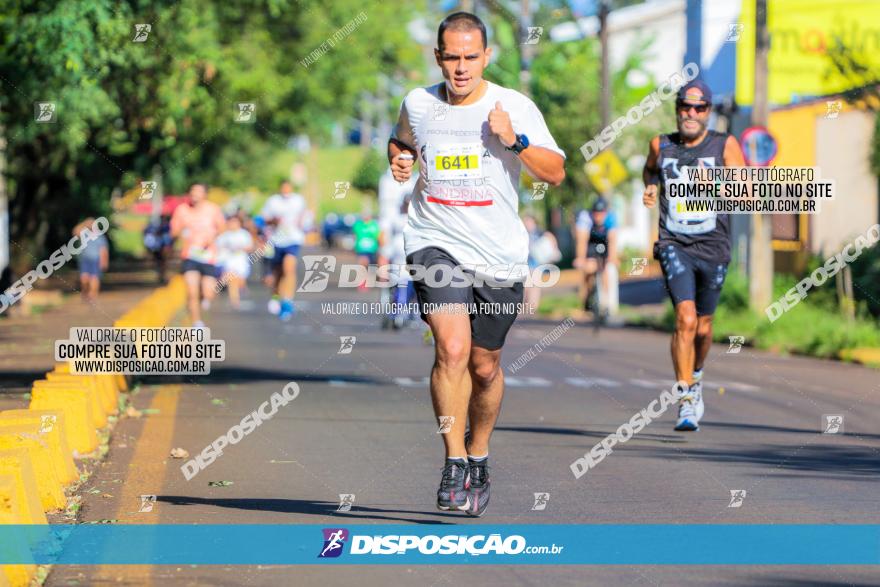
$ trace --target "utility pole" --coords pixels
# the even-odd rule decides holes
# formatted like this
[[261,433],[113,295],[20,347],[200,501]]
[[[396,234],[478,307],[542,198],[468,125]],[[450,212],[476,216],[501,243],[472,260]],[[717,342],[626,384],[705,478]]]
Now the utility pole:
[[[772,222],[770,217],[754,213],[751,217],[752,229],[749,242],[749,280],[750,298],[753,309],[762,311],[770,304],[772,297],[773,267],[772,232]],[[766,127],[768,122],[768,68],[769,36],[767,26],[767,0],[756,0],[754,90],[752,117],[752,125]]]
[[600,100],[601,129],[605,129],[610,123],[610,80],[608,30],[608,18],[610,11],[608,0],[601,0],[598,8],[599,30],[599,34],[601,57],[600,61],[601,65],[600,79],[601,77]]
[[10,253],[9,249],[10,235],[9,231],[10,229],[6,177],[6,147],[5,128],[0,124],[0,285],[10,285],[3,282],[2,274],[10,264]]

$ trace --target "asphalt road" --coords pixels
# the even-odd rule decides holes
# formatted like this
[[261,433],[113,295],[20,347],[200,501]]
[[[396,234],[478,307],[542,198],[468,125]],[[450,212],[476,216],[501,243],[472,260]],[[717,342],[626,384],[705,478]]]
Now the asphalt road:
[[[137,408],[152,408],[143,418],[122,420],[115,430],[108,458],[85,488],[81,520],[116,519],[119,523],[342,524],[424,523],[635,524],[880,523],[880,378],[875,371],[849,364],[774,355],[745,348],[734,354],[716,344],[706,370],[706,413],[699,433],[674,433],[674,408],[577,480],[568,465],[671,386],[667,335],[644,330],[602,330],[597,336],[588,326],[573,326],[508,379],[503,409],[492,444],[492,504],[481,521],[434,509],[443,455],[425,381],[433,361],[432,348],[423,344],[420,329],[381,332],[376,316],[323,314],[321,302],[375,302],[376,294],[337,290],[301,296],[297,316],[285,325],[265,312],[265,290],[254,286],[248,309],[233,313],[222,299],[206,318],[213,337],[226,340],[228,359],[203,378],[152,379],[133,399]],[[366,566],[271,566],[56,566],[47,585],[452,585],[473,582],[483,585],[880,585],[880,567],[710,566]],[[301,395],[188,482],[168,452],[175,446],[197,453],[292,380],[300,384]],[[521,318],[511,332],[502,359],[506,368],[558,324]],[[826,414],[843,414],[843,434],[822,434]],[[152,512],[137,512],[144,493],[159,496]],[[337,512],[340,494],[356,495],[350,512]],[[339,355],[340,337],[357,337],[351,353]],[[546,509],[534,510],[534,493],[549,493]],[[746,490],[741,507],[730,507],[732,490]],[[208,481],[233,481],[232,486],[212,487]]]

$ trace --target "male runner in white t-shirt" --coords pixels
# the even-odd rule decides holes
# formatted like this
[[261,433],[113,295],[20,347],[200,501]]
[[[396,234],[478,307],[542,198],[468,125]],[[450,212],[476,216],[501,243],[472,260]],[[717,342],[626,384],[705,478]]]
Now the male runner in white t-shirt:
[[300,253],[300,249],[305,237],[305,230],[310,220],[310,212],[302,195],[293,192],[290,182],[285,181],[280,184],[279,193],[272,196],[266,201],[260,215],[272,229],[270,240],[274,247],[274,255],[272,265],[275,276],[273,291],[280,299],[279,318],[283,321],[289,320],[294,312],[293,298],[296,287],[296,260]]
[[[458,12],[447,17],[439,27],[435,56],[445,81],[432,87],[415,89],[406,96],[387,150],[395,180],[409,180],[416,157],[421,171],[414,190],[404,236],[408,263],[430,267],[471,266],[478,277],[505,281],[503,287],[493,288],[488,280],[483,285],[430,287],[424,279],[414,281],[425,320],[434,332],[436,354],[431,376],[431,393],[436,417],[450,429],[444,436],[446,459],[438,495],[437,508],[463,510],[474,516],[483,515],[489,500],[488,458],[490,437],[499,413],[503,392],[503,376],[500,366],[501,349],[523,297],[523,281],[527,274],[528,235],[518,215],[518,186],[522,166],[536,179],[558,186],[565,177],[563,152],[558,148],[535,104],[521,93],[491,83],[481,78],[491,56],[484,24],[473,14]],[[513,306],[512,312],[479,312],[481,303]],[[466,446],[465,432],[468,419],[471,427]],[[456,304],[438,311],[438,304]]]

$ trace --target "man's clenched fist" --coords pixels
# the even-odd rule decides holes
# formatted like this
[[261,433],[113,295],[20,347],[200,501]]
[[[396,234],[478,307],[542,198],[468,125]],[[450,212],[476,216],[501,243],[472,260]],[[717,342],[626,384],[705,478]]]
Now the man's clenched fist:
[[500,101],[497,101],[494,109],[490,111],[488,118],[490,132],[497,136],[501,142],[506,147],[511,147],[516,141],[516,135],[513,129],[509,114],[503,110]]
[[643,195],[643,203],[648,209],[652,208],[656,205],[657,197],[657,185],[652,184],[645,187]]
[[403,152],[393,158],[391,166],[392,175],[397,182],[404,183],[411,178],[414,162],[413,153]]

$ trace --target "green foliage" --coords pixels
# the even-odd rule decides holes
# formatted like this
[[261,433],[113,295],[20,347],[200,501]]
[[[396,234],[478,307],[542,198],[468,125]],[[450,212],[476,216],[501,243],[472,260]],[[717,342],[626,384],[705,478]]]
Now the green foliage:
[[880,316],[880,245],[875,244],[872,248],[863,250],[862,254],[851,264],[852,272],[854,293],[856,300],[862,303],[872,315],[876,317]]
[[353,188],[377,194],[378,190],[379,181],[388,164],[385,156],[375,149],[368,149],[351,183]]
[[[600,79],[598,42],[596,39],[546,45],[535,60],[532,69],[532,95],[558,144],[567,153],[565,184],[548,192],[548,205],[584,205],[588,197],[597,194],[583,171],[585,160],[579,148],[602,130],[600,116]],[[647,43],[643,42],[634,46],[629,57],[620,69],[611,75],[611,121],[624,114],[657,87],[641,66]],[[627,126],[610,148],[625,162],[633,155],[646,155],[650,138],[664,130],[668,130],[674,126],[672,107],[664,103],[638,124]],[[641,75],[649,82],[641,86],[634,86],[630,81]]]
[[[357,113],[362,91],[374,88],[380,71],[398,82],[411,78],[421,65],[420,48],[411,42],[405,26],[387,27],[387,22],[407,22],[414,8],[407,4],[356,1],[278,0],[213,2],[208,0],[120,2],[115,0],[36,2],[29,0],[8,0],[0,13],[0,82],[0,126],[7,141],[7,171],[14,255],[27,262],[68,237],[70,228],[85,216],[110,213],[110,193],[116,188],[128,190],[160,166],[166,193],[181,193],[194,178],[235,190],[249,187],[249,177],[273,152],[285,148],[289,135],[305,132],[320,140],[336,122],[346,122]],[[301,61],[361,13],[367,17],[347,35],[341,34],[314,63],[305,65]],[[34,123],[34,102],[55,102],[56,124]],[[237,124],[233,118],[241,101],[256,104],[256,124]],[[152,27],[146,42],[133,43],[134,23],[150,23]]]

